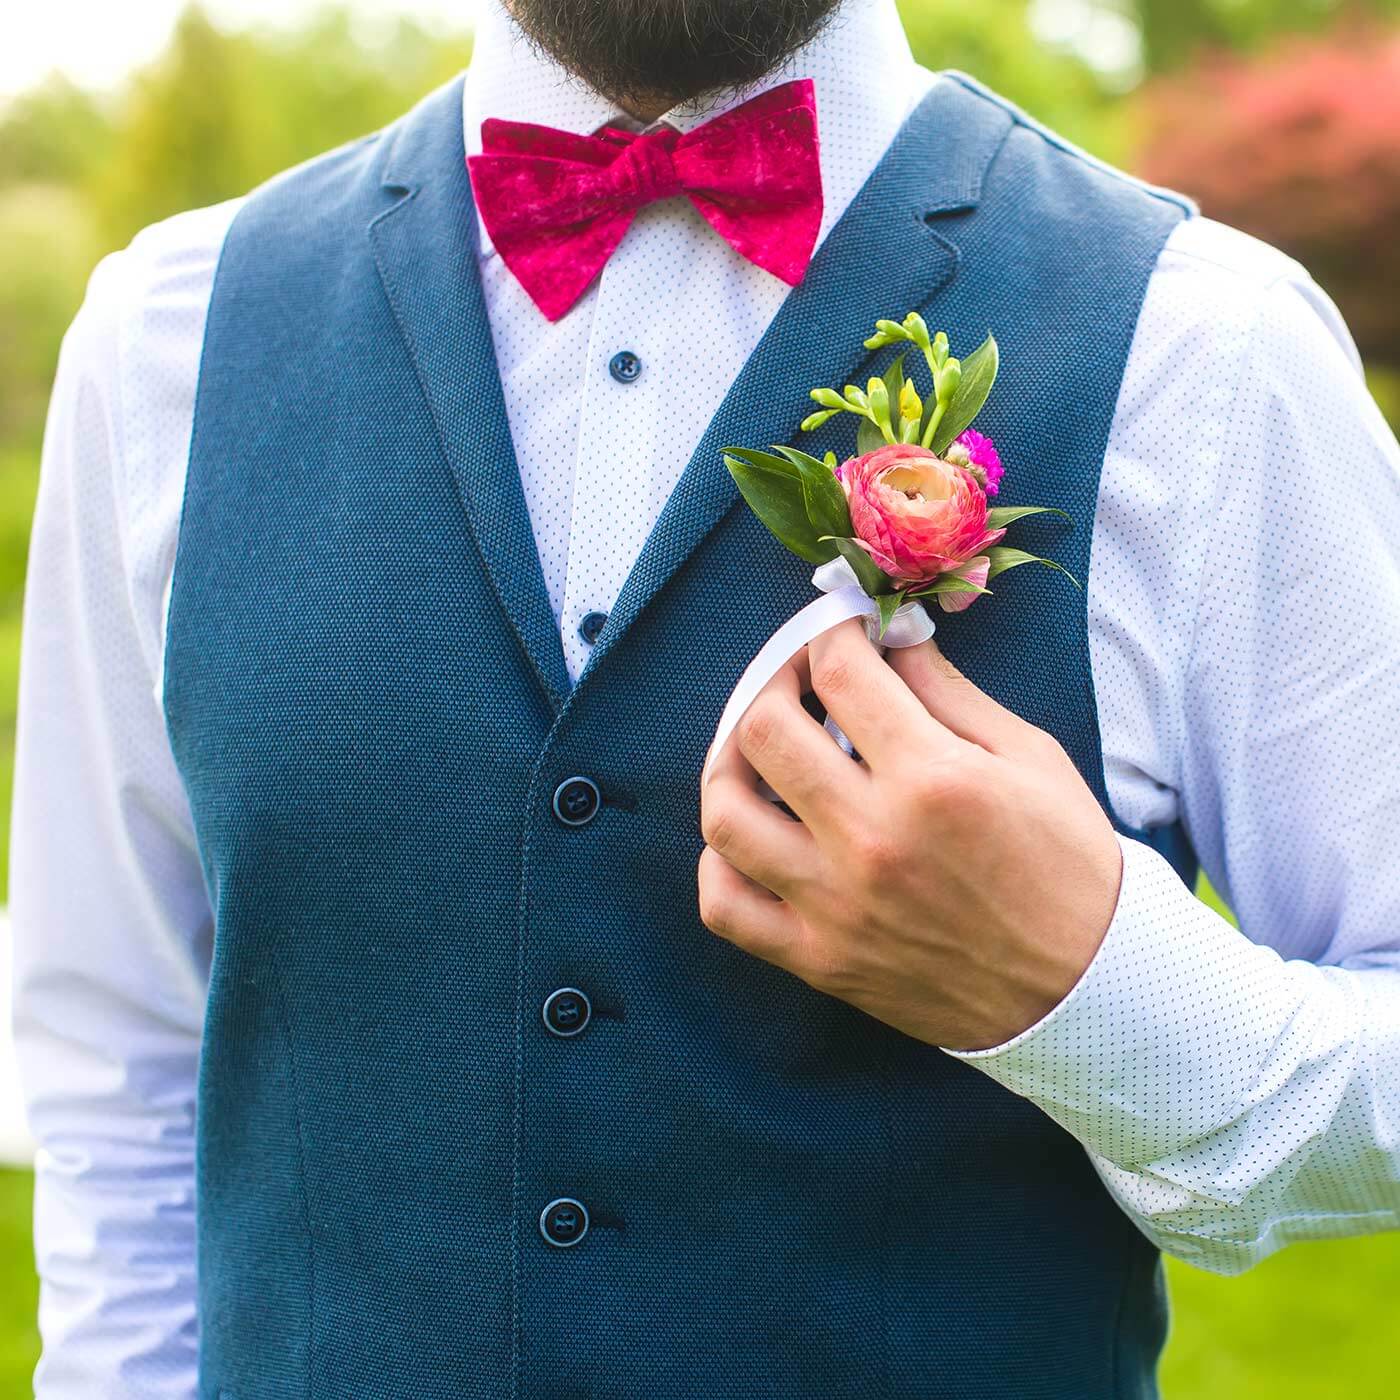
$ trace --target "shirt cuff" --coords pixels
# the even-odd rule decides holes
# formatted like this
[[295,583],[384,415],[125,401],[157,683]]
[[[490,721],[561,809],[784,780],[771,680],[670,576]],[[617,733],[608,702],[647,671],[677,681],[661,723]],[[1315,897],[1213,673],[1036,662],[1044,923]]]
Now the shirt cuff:
[[1034,1102],[1095,1153],[1130,1171],[1182,1149],[1237,1116],[1240,1104],[1252,1098],[1271,1049],[1296,1006],[1301,992],[1291,969],[1273,950],[1257,946],[1196,898],[1157,851],[1120,836],[1124,865],[1118,904],[1107,935],[1085,974],[1065,999],[1041,1021],[1007,1043],[989,1050],[947,1053],[976,1067],[1011,1091]]

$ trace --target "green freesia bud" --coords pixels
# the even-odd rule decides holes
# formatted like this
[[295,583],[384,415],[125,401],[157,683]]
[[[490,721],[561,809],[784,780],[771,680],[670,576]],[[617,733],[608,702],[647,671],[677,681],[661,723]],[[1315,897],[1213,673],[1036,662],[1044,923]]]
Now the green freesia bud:
[[950,403],[960,385],[961,379],[961,363],[956,359],[949,359],[944,366],[940,375],[937,390],[939,402],[945,406]]
[[823,462],[833,473],[837,470],[838,464],[838,459],[836,454],[833,450],[828,450],[824,457]]
[[845,403],[853,406],[862,411],[866,410],[869,406],[866,394],[857,386],[853,384],[847,384],[843,389]]
[[877,350],[886,346],[891,343],[889,339],[879,332],[863,341],[864,347],[868,350]]
[[932,343],[931,350],[936,364],[941,368],[948,362],[950,344],[948,336],[943,332],[939,332]]
[[908,336],[904,327],[892,320],[886,319],[879,319],[876,323],[877,331],[885,336],[888,342],[894,342],[907,340]]
[[870,410],[875,416],[877,421],[888,422],[890,406],[888,389],[882,378],[873,377],[868,381],[867,390],[867,397]]
[[931,344],[927,326],[922,317],[916,312],[911,312],[906,315],[904,323],[904,330],[907,336],[911,340],[921,349],[927,350]]
[[920,419],[916,417],[907,419],[903,424],[901,435],[901,441],[906,444],[911,444],[919,441],[921,425]]
[[842,409],[846,406],[845,401],[837,392],[829,388],[815,388],[810,391],[810,398],[822,406],[836,410]]
[[837,410],[829,409],[819,411],[808,416],[801,424],[801,430],[805,432],[813,431],[822,426],[834,416]]

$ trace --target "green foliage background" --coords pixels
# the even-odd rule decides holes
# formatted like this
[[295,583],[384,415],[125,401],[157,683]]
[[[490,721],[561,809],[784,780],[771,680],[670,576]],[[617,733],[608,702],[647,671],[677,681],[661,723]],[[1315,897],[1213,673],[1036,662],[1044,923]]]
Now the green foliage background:
[[[279,170],[384,124],[466,63],[469,36],[436,33],[408,21],[367,33],[334,7],[293,30],[223,32],[193,7],[185,14],[165,53],[115,93],[93,95],[55,78],[0,108],[0,885],[7,851],[20,610],[44,411],[61,337],[95,262],[153,220],[239,194]],[[1281,32],[1317,30],[1362,13],[1393,23],[1400,0],[978,0],[901,0],[911,41],[928,66],[965,68],[1101,157],[1131,166],[1143,119],[1133,91],[1144,77],[1188,66],[1205,45],[1251,51]],[[1316,1397],[1380,1400],[1395,1395],[1400,1346],[1390,1320],[1400,1289],[1400,1240],[1392,1237],[1295,1247],[1241,1279],[1219,1279],[1171,1266],[1176,1321],[1163,1375],[1167,1400],[1291,1400]],[[0,1400],[27,1395],[37,1345],[34,1280],[28,1242],[31,1182],[27,1173],[0,1171]],[[1375,366],[1375,387],[1393,421],[1400,421],[1400,383],[1394,366]],[[1095,35],[1129,35],[1106,60]]]

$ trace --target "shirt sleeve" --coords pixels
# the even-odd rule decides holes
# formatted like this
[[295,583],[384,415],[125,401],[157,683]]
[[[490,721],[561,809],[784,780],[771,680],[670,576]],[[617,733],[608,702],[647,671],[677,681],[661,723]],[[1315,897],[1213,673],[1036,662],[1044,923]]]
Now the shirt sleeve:
[[[25,605],[11,867],[16,1048],[32,1131],[37,1141],[35,1231],[43,1354],[35,1382],[36,1400],[186,1400],[196,1394],[194,1175],[195,1085],[211,944],[211,918],[189,814],[154,693],[160,661],[154,616],[133,573],[133,538],[140,531],[127,481],[128,430],[134,421],[123,399],[134,320],[171,315],[168,299],[146,302],[145,259],[138,247],[104,260],[63,346],[46,432]],[[137,410],[189,420],[180,379],[142,360],[155,396]],[[152,341],[153,353],[197,360],[198,343],[182,332]]]
[[[1400,449],[1366,390],[1353,344],[1333,306],[1297,266],[1256,289],[1248,332],[1225,358],[1205,319],[1195,344],[1172,348],[1177,384],[1197,382],[1201,404],[1227,382],[1229,413],[1197,458],[1215,463],[1207,512],[1196,518],[1191,482],[1182,480],[1170,554],[1200,558],[1188,612],[1162,606],[1177,635],[1135,649],[1183,659],[1157,691],[1175,693],[1176,719],[1155,727],[1175,737],[1155,783],[1167,807],[1184,820],[1206,870],[1237,912],[1239,929],[1195,899],[1154,850],[1125,838],[1123,888],[1108,935],[1080,984],[1041,1022],[1004,1046],[959,1056],[1035,1103],[1080,1140],[1121,1205],[1164,1250],[1214,1272],[1239,1272],[1290,1241],[1400,1228],[1400,471]],[[1209,425],[1205,415],[1132,425],[1135,440],[1180,443],[1183,463]],[[1144,508],[1171,510],[1170,495]]]

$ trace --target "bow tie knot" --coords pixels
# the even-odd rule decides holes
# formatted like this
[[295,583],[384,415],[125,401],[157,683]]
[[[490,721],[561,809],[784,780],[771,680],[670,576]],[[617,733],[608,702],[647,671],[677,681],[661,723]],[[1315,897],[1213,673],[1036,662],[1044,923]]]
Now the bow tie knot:
[[823,208],[813,82],[805,78],[776,87],[683,134],[666,125],[638,135],[608,125],[588,137],[527,123],[488,119],[482,124],[482,153],[467,158],[477,213],[503,261],[543,313],[552,321],[565,315],[607,263],[640,207],[684,194],[703,218],[743,257],[794,287],[803,279],[819,233]]
[[676,167],[675,152],[681,134],[669,127],[635,136],[607,169],[610,186],[619,199],[634,208],[639,208],[655,201],[680,195],[685,191]]

